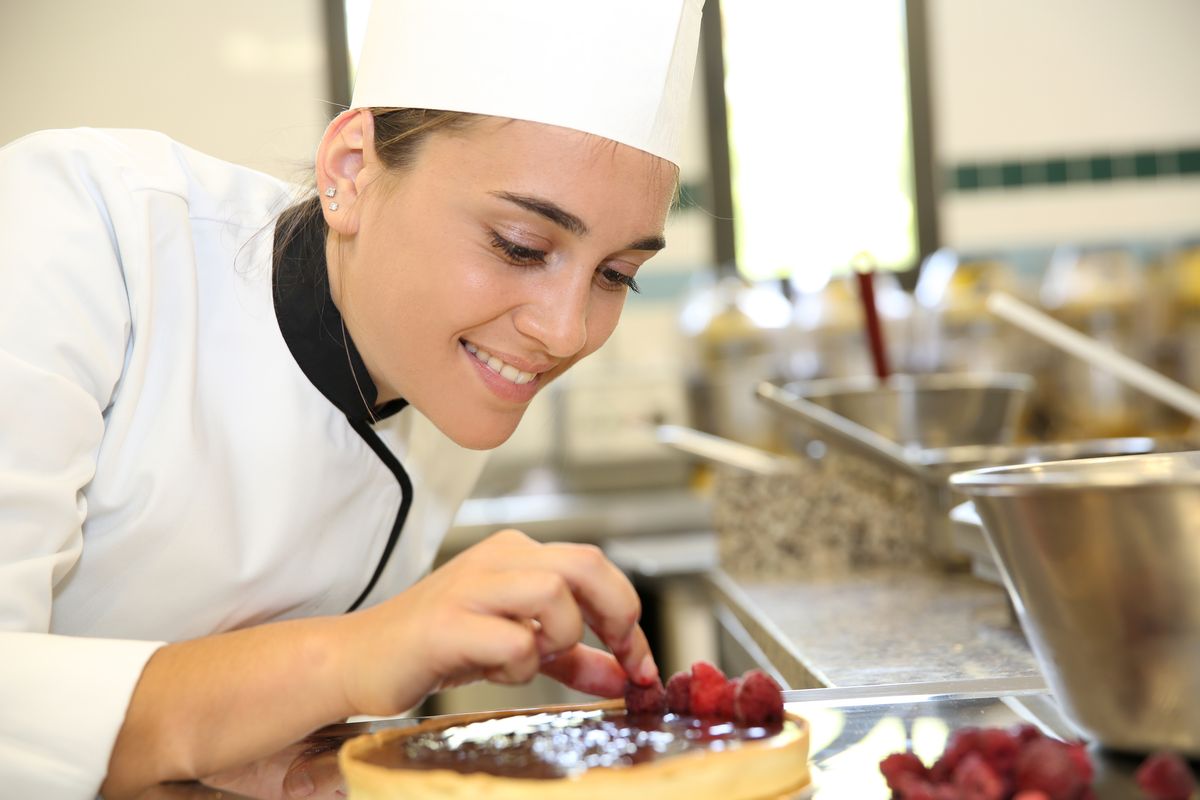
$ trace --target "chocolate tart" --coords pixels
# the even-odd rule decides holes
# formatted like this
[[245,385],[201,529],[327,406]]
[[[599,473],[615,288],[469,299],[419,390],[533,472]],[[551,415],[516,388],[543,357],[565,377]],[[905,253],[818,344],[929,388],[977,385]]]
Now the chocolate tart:
[[434,719],[410,728],[389,730],[354,738],[340,750],[339,763],[352,800],[422,800],[426,798],[571,799],[619,800],[623,797],[669,797],[744,800],[788,796],[802,790],[810,781],[808,765],[809,727],[802,718],[787,714],[783,722],[760,727],[671,714],[628,714],[620,700],[577,706],[561,706]]

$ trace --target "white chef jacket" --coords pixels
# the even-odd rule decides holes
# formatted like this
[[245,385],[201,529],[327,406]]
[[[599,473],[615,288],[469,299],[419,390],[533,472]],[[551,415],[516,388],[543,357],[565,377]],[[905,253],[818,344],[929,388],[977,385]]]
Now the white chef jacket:
[[47,800],[95,797],[135,684],[148,657],[163,643],[277,620],[340,612],[393,595],[428,571],[445,530],[482,469],[483,454],[460,448],[401,400],[377,410],[385,418],[372,424],[366,406],[376,391],[328,295],[320,237],[300,236],[273,274],[275,219],[295,195],[289,186],[267,176],[202,155],[160,135],[143,131],[70,130],[34,133],[0,150],[0,795]]

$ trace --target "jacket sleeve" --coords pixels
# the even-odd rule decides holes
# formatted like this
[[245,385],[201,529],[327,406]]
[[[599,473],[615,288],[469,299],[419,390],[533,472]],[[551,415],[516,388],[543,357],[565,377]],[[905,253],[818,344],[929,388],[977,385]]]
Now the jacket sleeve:
[[104,430],[104,415],[119,382],[131,329],[120,229],[136,230],[135,205],[121,188],[121,166],[102,135],[94,132],[55,132],[31,135],[0,150],[0,795],[57,800],[95,798],[132,694],[145,663],[162,643],[69,637],[51,633],[55,589],[87,555],[83,524],[87,514],[85,488],[92,477]]

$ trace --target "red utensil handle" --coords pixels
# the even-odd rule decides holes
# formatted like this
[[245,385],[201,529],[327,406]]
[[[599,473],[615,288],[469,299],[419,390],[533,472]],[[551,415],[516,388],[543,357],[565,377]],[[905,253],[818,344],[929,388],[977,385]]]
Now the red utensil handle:
[[856,271],[868,342],[876,375],[881,380],[885,380],[890,373],[881,325],[877,310],[873,282],[873,273],[868,271]]

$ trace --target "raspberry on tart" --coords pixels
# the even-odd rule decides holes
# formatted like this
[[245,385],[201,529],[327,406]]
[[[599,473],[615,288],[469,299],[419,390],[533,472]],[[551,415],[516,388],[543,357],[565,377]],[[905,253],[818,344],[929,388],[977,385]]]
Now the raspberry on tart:
[[691,676],[689,671],[681,671],[672,675],[666,686],[666,699],[668,710],[677,714],[690,714],[690,690]]
[[667,697],[666,690],[658,678],[652,684],[645,686],[640,686],[631,682],[627,685],[625,693],[625,707],[631,713],[664,713],[667,709]]

